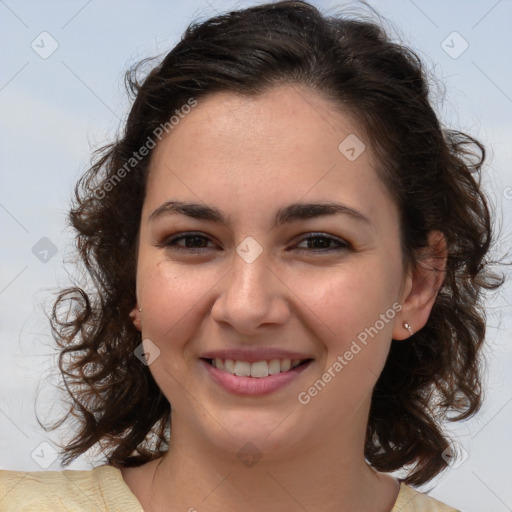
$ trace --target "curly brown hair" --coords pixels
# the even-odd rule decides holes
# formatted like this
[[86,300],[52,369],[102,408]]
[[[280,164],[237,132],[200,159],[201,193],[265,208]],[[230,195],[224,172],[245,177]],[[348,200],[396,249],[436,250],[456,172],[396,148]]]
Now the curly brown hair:
[[[53,429],[72,415],[78,428],[71,443],[60,449],[64,466],[95,445],[101,446],[109,464],[118,467],[140,465],[161,456],[169,444],[171,406],[153,379],[148,367],[134,355],[142,334],[133,326],[130,313],[136,303],[135,288],[138,233],[151,152],[138,151],[155,138],[158,131],[184,105],[219,90],[257,96],[278,84],[301,84],[338,104],[358,121],[379,159],[379,172],[400,210],[403,255],[408,262],[418,263],[417,252],[426,246],[428,233],[437,229],[445,235],[448,251],[446,274],[426,326],[405,342],[394,340],[384,369],[374,389],[366,435],[365,458],[375,469],[386,472],[409,466],[406,482],[417,486],[430,480],[447,466],[442,454],[449,444],[441,424],[447,417],[454,421],[470,417],[481,407],[482,344],[486,333],[482,291],[499,287],[502,280],[490,270],[488,253],[493,238],[490,211],[479,180],[486,151],[481,143],[466,134],[442,127],[430,103],[429,79],[417,54],[392,40],[378,22],[346,16],[326,16],[304,1],[284,1],[233,11],[189,26],[178,44],[157,65],[147,59],[126,73],[126,83],[135,100],[119,139],[95,152],[92,165],[77,183],[70,221],[77,234],[77,248],[89,279],[89,292],[77,285],[59,292],[50,321],[59,347],[59,367],[69,400],[69,411]],[[142,65],[153,64],[143,80],[138,79]]]

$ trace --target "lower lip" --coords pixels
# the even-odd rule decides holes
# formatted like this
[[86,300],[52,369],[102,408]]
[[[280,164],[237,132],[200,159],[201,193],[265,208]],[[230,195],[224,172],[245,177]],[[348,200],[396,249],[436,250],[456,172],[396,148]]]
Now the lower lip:
[[200,361],[206,369],[206,370],[214,381],[228,391],[238,395],[261,395],[270,393],[282,388],[291,382],[310,366],[311,360],[288,371],[261,378],[241,376],[237,376],[226,372],[215,367],[202,358]]

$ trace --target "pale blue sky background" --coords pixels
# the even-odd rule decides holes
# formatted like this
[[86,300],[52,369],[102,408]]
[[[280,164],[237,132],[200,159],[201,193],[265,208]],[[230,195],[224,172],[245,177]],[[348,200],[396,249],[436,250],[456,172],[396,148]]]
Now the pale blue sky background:
[[[0,223],[2,235],[0,286],[0,340],[2,351],[0,362],[0,468],[27,470],[45,469],[60,470],[58,459],[52,463],[51,439],[39,427],[34,417],[34,394],[39,385],[42,391],[40,414],[59,410],[47,378],[55,362],[49,356],[51,342],[50,329],[41,309],[51,304],[51,290],[67,285],[72,238],[65,226],[69,200],[76,179],[87,165],[91,147],[112,138],[129,108],[121,79],[128,65],[140,59],[167,51],[174,45],[189,22],[198,17],[202,19],[229,8],[261,3],[199,0],[181,1],[48,1],[44,2],[0,0],[0,107],[1,111],[0,140]],[[490,150],[485,183],[504,226],[500,250],[509,248],[512,229],[512,75],[510,59],[512,52],[512,0],[450,1],[401,0],[369,3],[397,27],[403,40],[416,49],[447,88],[439,108],[447,124],[480,137]],[[479,416],[453,429],[468,456],[466,460],[437,479],[433,495],[466,512],[512,510],[511,468],[512,396],[512,294],[510,284],[489,301],[487,400]],[[33,40],[40,50],[50,50],[53,38],[59,48],[45,60],[30,47]],[[313,3],[327,12],[343,3],[318,0]],[[89,469],[94,460],[75,462],[70,469]],[[458,58],[454,58],[465,46],[469,46]],[[51,35],[36,38],[43,31]]]

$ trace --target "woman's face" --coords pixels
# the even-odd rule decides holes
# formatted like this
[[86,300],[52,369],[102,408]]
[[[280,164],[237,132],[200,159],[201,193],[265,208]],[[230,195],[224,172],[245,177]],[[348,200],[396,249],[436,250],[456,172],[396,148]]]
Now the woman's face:
[[[363,440],[372,389],[382,369],[394,334],[403,331],[400,313],[406,279],[402,268],[398,210],[374,169],[373,154],[357,125],[317,94],[297,86],[280,86],[256,98],[220,92],[201,99],[154,150],[142,215],[137,275],[137,295],[142,333],[151,362],[149,368],[172,407],[173,428],[235,452],[248,442],[273,457],[301,442],[302,449],[341,431],[354,432],[357,440]],[[330,215],[324,207],[300,208],[300,204],[340,204]],[[287,372],[286,359],[308,361]],[[216,369],[207,361],[217,355],[222,362]],[[176,202],[198,206],[176,209]],[[251,370],[255,376],[242,376]]]

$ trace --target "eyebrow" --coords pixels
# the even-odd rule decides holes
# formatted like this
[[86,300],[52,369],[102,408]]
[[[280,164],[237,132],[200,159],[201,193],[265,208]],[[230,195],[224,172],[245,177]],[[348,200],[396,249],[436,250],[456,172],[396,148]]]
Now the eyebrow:
[[[273,224],[274,228],[287,223],[302,220],[306,220],[322,216],[330,216],[340,214],[348,215],[356,220],[372,226],[373,224],[371,220],[360,212],[343,204],[332,202],[327,203],[293,203],[278,210],[274,217]],[[153,211],[149,217],[148,222],[164,215],[179,214],[200,220],[206,220],[225,224],[229,224],[229,219],[222,211],[215,207],[203,204],[178,201],[168,201]]]

